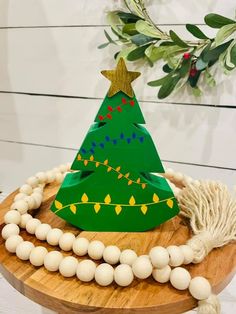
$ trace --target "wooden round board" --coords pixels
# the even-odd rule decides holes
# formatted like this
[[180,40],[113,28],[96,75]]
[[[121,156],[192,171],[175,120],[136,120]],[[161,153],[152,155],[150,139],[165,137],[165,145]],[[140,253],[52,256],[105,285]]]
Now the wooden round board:
[[[51,273],[43,267],[37,268],[33,266],[28,262],[19,260],[15,255],[7,252],[4,245],[4,241],[0,236],[0,270],[7,280],[22,294],[36,302],[59,313],[89,313],[95,312],[99,314],[104,313],[122,314],[137,313],[152,314],[150,313],[173,314],[183,312],[194,308],[197,304],[187,291],[177,291],[169,284],[159,284],[151,278],[143,281],[135,279],[131,286],[124,288],[119,287],[115,284],[105,287],[98,286],[95,282],[87,283],[80,282],[76,277],[66,279],[58,273]],[[172,244],[179,245],[185,243],[191,236],[187,225],[178,216],[154,230],[142,233],[136,233],[80,232],[80,235],[91,240],[95,239],[103,241],[105,245],[115,244],[122,249],[132,248],[139,254],[147,254],[152,247],[158,245],[167,246]],[[201,264],[187,266],[192,276],[200,275],[205,277],[211,282],[214,293],[219,293],[231,280],[235,271],[236,261],[236,247],[234,243],[219,249],[215,249]],[[71,231],[79,235],[78,230],[61,220],[49,210],[51,203],[58,188],[58,185],[49,185],[45,191],[43,204],[34,216],[56,227],[61,228],[65,231]],[[3,218],[5,213],[9,208],[17,191],[7,197],[0,206],[0,232],[4,225]],[[44,242],[39,241],[22,230],[23,239],[32,241],[37,245],[43,245],[49,250],[56,250]],[[71,256],[71,252],[64,254]]]

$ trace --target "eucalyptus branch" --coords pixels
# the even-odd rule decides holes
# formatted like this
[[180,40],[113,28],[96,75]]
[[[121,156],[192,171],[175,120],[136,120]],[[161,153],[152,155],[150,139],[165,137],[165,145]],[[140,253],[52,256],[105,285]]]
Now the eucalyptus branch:
[[160,86],[158,94],[158,98],[164,98],[170,95],[174,90],[187,84],[192,88],[194,95],[200,95],[201,92],[198,86],[200,76],[204,74],[205,82],[211,87],[215,85],[215,80],[210,72],[211,66],[219,64],[222,66],[225,73],[228,74],[236,68],[236,21],[213,13],[209,14],[205,16],[205,22],[208,27],[219,29],[214,39],[210,38],[203,33],[198,26],[191,24],[186,24],[187,29],[197,40],[188,40],[180,38],[172,29],[167,33],[157,26],[150,16],[143,0],[123,0],[129,12],[123,11],[113,11],[108,13],[108,22],[114,35],[119,38],[114,39],[104,30],[108,42],[99,46],[99,48],[104,48],[110,44],[120,45],[122,49],[115,54],[115,58],[123,57],[130,61],[135,61],[139,59],[146,59],[151,67],[160,60],[166,61],[162,70],[167,74],[160,79],[147,83],[151,86]]

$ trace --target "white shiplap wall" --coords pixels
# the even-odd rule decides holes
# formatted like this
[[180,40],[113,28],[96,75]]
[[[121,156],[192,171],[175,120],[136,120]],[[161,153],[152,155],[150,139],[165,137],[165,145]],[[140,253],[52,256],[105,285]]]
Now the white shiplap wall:
[[[0,189],[7,193],[21,184],[26,177],[41,169],[45,170],[63,162],[72,161],[107,91],[109,84],[100,74],[100,70],[114,67],[112,56],[117,48],[113,46],[101,51],[96,48],[105,40],[102,29],[107,28],[104,11],[122,6],[122,1],[98,0],[0,0]],[[156,90],[147,86],[146,82],[159,76],[161,72],[156,65],[155,70],[147,67],[143,70],[143,76],[133,85],[145,116],[148,129],[151,133],[165,165],[179,170],[197,178],[208,178],[222,180],[230,186],[236,184],[236,144],[235,140],[236,128],[236,95],[235,86],[236,72],[230,77],[218,76],[218,86],[215,90],[208,89],[201,98],[194,98],[186,90],[163,101],[156,100]],[[188,0],[154,0],[148,1],[152,18],[167,30],[173,28],[181,35],[188,36],[183,24],[188,22],[202,24],[204,15],[210,12],[214,12],[232,17],[235,11],[235,0]],[[0,293],[0,314],[15,313],[12,307],[6,307],[2,310],[1,304],[5,304],[6,296]],[[29,308],[23,298],[19,299],[21,308]],[[210,36],[216,31],[202,27]],[[129,64],[129,69],[137,69],[137,64]],[[10,299],[12,295],[10,289],[7,295]],[[4,282],[0,278],[0,289]],[[36,308],[32,305],[32,313]]]

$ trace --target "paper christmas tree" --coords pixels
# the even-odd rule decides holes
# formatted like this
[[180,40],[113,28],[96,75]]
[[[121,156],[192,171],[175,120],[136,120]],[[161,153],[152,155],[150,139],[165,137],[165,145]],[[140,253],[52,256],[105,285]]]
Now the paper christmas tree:
[[103,75],[111,81],[111,86],[101,106],[95,119],[95,123],[91,126],[73,163],[71,169],[76,171],[67,174],[51,207],[52,211],[65,220],[83,230],[100,231],[144,231],[154,227],[177,215],[179,211],[176,199],[165,178],[150,173],[163,173],[164,170],[150,134],[141,124],[145,123],[142,113],[131,86],[131,82],[138,77],[141,73],[127,71],[124,60],[120,59],[115,70],[102,71]]

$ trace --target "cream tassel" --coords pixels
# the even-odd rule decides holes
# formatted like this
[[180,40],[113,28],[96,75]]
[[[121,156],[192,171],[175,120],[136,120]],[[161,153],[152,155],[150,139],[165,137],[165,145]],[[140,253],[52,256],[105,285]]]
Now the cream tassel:
[[181,209],[181,215],[189,219],[194,236],[186,243],[194,250],[194,263],[200,263],[208,254],[212,249],[223,246],[236,239],[236,201],[229,192],[227,186],[221,183],[213,181],[201,181],[197,184],[191,183],[184,188],[178,195],[178,199]]
[[220,314],[221,310],[220,304],[218,299],[217,296],[212,294],[213,295],[210,295],[208,299],[201,301],[198,302],[198,305],[197,314]]

